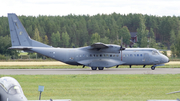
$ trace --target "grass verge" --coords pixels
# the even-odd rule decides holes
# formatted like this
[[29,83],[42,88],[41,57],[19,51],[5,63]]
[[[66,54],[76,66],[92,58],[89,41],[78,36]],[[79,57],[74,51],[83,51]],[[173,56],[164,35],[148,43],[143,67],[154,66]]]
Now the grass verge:
[[[162,75],[152,75],[148,74],[144,75],[145,74],[139,75],[116,75],[102,74],[99,74],[95,75],[30,75],[32,76],[26,75],[10,75],[13,77],[18,80],[22,87],[26,97],[30,100],[37,100],[39,95],[38,89],[38,85],[42,85],[45,86],[45,90],[42,94],[42,99],[46,100],[51,98],[54,99],[72,99],[72,101],[145,101],[149,99],[174,99],[179,98],[180,94],[180,93],[168,95],[165,94],[167,93],[179,90],[180,88],[180,74],[170,75],[172,74]],[[6,75],[2,75],[0,76],[4,76]]]

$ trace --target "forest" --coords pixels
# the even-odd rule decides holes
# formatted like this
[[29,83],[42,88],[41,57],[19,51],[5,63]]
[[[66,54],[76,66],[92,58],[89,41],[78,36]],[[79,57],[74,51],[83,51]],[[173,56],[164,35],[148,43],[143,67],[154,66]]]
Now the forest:
[[[66,16],[46,16],[42,15],[36,16],[23,16],[25,15],[18,16],[25,28],[31,38],[33,39],[55,47],[66,47],[64,48],[80,47],[90,45],[96,42],[101,42],[107,44],[116,44],[121,45],[121,38],[123,39],[122,42],[125,47],[129,47],[131,37],[130,32],[137,32],[137,39],[138,39],[137,43],[134,43],[133,47],[147,47],[159,49],[166,49],[164,50],[170,49],[173,56],[180,57],[180,52],[177,50],[180,50],[180,17],[174,16],[159,16],[151,15],[133,14],[131,13],[126,15],[122,14],[113,13],[108,15],[106,14],[98,14],[93,16],[87,15],[74,15],[70,14]],[[2,16],[0,19],[0,55],[17,55],[19,51],[13,50],[7,50],[11,45],[8,18]]]

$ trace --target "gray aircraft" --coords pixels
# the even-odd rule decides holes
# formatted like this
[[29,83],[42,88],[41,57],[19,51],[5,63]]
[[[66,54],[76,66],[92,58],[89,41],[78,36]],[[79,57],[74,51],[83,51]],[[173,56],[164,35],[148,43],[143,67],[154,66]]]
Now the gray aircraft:
[[19,83],[18,82],[18,81],[11,77],[3,77],[1,78],[0,79],[0,101],[27,101],[27,99],[24,95],[23,91]]
[[118,67],[120,65],[129,65],[131,69],[131,65],[144,65],[143,68],[147,65],[152,65],[151,69],[154,70],[156,66],[161,66],[165,63],[169,62],[169,58],[162,54],[157,50],[153,48],[123,48],[122,46],[110,44],[96,43],[89,46],[77,48],[58,48],[47,45],[34,40],[30,38],[24,27],[18,18],[16,14],[12,13],[9,13],[8,16],[9,25],[11,38],[12,47],[8,48],[11,49],[15,49],[22,50],[26,52],[35,52],[46,56],[65,63],[67,64],[74,65],[82,65],[84,69],[85,66],[91,67],[92,70],[98,70],[96,69],[103,70],[105,66],[105,68],[113,67],[114,66]]

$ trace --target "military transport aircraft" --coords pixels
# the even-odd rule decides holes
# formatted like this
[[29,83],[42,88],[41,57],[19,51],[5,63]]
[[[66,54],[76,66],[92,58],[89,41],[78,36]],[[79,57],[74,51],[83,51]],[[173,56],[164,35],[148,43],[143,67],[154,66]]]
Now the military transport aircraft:
[[17,80],[11,77],[3,77],[1,78],[0,79],[0,101],[27,101],[27,98],[26,98],[20,85]]
[[120,65],[129,65],[131,69],[131,65],[144,65],[143,68],[147,65],[152,65],[151,69],[154,70],[156,66],[160,66],[163,65],[169,61],[168,57],[162,54],[157,50],[153,48],[123,48],[122,46],[110,44],[96,43],[89,46],[77,48],[57,48],[41,43],[30,38],[24,27],[18,18],[16,14],[12,13],[9,13],[8,16],[9,25],[11,38],[12,47],[8,48],[11,49],[15,49],[22,50],[26,52],[35,52],[46,56],[57,60],[71,65],[83,65],[83,69],[86,66],[91,67],[92,70],[98,70],[96,69],[103,70],[105,66],[105,68],[113,67],[114,66],[118,67]]

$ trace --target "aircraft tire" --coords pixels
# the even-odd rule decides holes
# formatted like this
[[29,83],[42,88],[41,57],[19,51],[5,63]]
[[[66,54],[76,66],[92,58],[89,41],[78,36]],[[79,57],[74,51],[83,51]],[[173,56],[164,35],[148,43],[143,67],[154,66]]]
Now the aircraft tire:
[[97,70],[97,67],[91,67],[92,70]]
[[151,69],[154,70],[155,70],[155,66],[152,66]]
[[99,70],[103,70],[105,68],[103,67],[98,67]]

